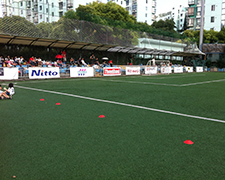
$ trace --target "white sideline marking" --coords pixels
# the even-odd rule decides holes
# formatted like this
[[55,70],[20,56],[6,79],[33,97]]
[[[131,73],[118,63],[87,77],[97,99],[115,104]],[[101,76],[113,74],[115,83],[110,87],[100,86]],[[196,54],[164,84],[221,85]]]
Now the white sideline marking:
[[218,80],[206,81],[194,83],[185,84],[179,85],[182,86],[189,86],[203,84],[216,82],[220,82],[225,81],[225,79],[222,79]]
[[50,93],[54,94],[58,94],[61,95],[74,97],[78,98],[91,100],[94,101],[102,102],[107,103],[120,105],[130,107],[141,109],[149,110],[152,111],[159,112],[163,113],[176,115],[186,117],[199,119],[211,121],[225,123],[225,120],[222,120],[210,118],[197,116],[191,115],[180,113],[169,111],[163,110],[152,108],[150,108],[142,106],[135,105],[123,103],[112,101],[107,100],[99,99],[88,97],[77,95],[65,93],[53,91],[46,90],[33,88],[21,86],[15,85],[15,87],[25,89],[37,91]]
[[[129,81],[115,80],[104,79],[100,79],[98,80],[105,81],[109,82],[109,81],[113,82],[128,83],[145,84],[159,85],[168,86],[174,86],[178,87],[181,85],[174,84],[170,84],[160,83],[146,82],[133,81]],[[96,80],[95,78],[94,80]]]

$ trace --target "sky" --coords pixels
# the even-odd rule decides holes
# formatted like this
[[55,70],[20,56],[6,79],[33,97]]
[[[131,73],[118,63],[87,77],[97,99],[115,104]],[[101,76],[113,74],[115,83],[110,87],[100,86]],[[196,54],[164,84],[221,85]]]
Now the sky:
[[165,13],[171,11],[173,7],[178,7],[176,6],[182,5],[186,7],[188,7],[188,0],[156,0],[157,4],[157,10],[156,14],[159,15],[157,14]]

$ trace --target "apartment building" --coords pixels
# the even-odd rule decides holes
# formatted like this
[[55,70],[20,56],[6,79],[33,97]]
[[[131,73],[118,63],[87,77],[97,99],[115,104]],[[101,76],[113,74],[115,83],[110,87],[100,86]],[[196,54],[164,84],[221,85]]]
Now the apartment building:
[[[86,5],[94,1],[94,0],[0,0],[0,18],[7,16],[17,15],[25,18],[29,21],[35,24],[42,22],[54,22],[59,20],[59,18],[63,16],[67,11],[71,9],[75,10],[79,5]],[[145,22],[151,24],[155,20],[156,6],[156,0],[125,0],[127,1],[121,0],[96,0],[98,2],[106,3],[112,1],[126,9],[136,18],[138,22]]]
[[204,29],[207,30],[211,30],[220,31],[225,24],[225,0],[205,0],[204,3],[205,10],[204,13],[201,12],[201,0],[189,0],[188,3],[189,7],[188,8],[187,21],[187,25],[188,29],[199,30],[200,30],[201,20],[201,16],[203,15],[204,17]]
[[156,20],[156,0],[126,0],[126,8],[129,12],[129,14],[133,15],[137,20],[138,22],[142,22],[146,23],[150,25]]
[[174,30],[179,31],[180,31],[184,30],[186,19],[187,8],[182,6],[183,5],[178,5],[180,6],[174,7],[173,6],[172,10],[166,13],[159,14],[156,19],[157,21],[162,20],[173,19],[176,27],[175,26]]

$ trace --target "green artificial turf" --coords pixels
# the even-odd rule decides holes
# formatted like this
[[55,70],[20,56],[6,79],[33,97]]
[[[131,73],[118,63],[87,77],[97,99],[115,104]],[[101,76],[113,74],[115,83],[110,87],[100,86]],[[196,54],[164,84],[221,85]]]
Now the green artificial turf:
[[[224,179],[225,175],[224,166],[225,166],[224,135],[225,124],[221,123],[169,114],[119,105],[62,95],[19,88],[15,87],[16,93],[12,100],[4,100],[0,101],[0,178],[2,180],[12,179],[15,174],[16,179],[27,180],[106,179],[195,179]],[[225,120],[224,95],[225,81],[207,83],[183,87],[149,84],[144,83],[184,84],[225,79],[225,73],[192,73],[190,74],[178,74],[154,76],[139,76],[74,79],[42,80],[18,82],[16,85],[59,92],[136,105],[140,106],[217,119]],[[188,139],[192,140],[195,144],[187,145],[182,142]],[[106,118],[98,118],[103,114]],[[40,101],[43,97],[44,101]],[[60,105],[56,105],[59,101]]]

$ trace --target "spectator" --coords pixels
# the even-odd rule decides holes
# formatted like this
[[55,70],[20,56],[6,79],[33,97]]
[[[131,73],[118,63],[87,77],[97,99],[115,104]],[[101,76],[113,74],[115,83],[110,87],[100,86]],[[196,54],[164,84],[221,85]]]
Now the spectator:
[[1,99],[5,98],[8,99],[12,99],[12,97],[15,93],[15,91],[12,83],[9,83],[8,89],[4,88],[5,91],[2,93],[1,93],[0,97]]
[[67,61],[66,58],[66,53],[64,49],[61,54],[62,54],[63,61],[66,62]]
[[58,59],[57,61],[57,65],[61,67],[63,66],[62,60]]
[[155,57],[153,57],[152,61],[152,65],[155,66]]
[[81,59],[80,57],[77,61],[78,66],[79,68],[82,64]]
[[95,57],[93,53],[90,57],[90,62],[92,67],[93,66],[95,62]]
[[112,60],[109,60],[109,66],[112,67],[113,65],[113,64]]
[[98,58],[96,58],[95,61],[95,65],[100,65],[99,60],[98,62]]
[[70,65],[75,65],[75,62],[73,58],[71,56],[70,61]]
[[81,60],[82,66],[83,64],[86,68],[87,66],[87,65],[85,61],[84,62],[84,58],[82,58]]
[[37,59],[37,64],[40,66],[42,66],[42,61],[40,57]]
[[1,85],[0,86],[0,94],[3,93]]

